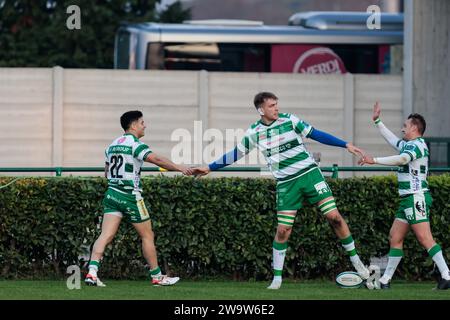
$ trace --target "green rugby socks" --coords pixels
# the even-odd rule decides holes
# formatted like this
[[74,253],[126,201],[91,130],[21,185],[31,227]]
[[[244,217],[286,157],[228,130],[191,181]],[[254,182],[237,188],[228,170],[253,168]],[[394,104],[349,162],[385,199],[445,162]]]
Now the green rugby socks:
[[436,264],[440,272],[443,279],[450,280],[449,269],[444,259],[443,254],[441,248],[438,244],[435,244],[434,246],[428,249],[428,253],[429,255]]
[[100,264],[99,261],[93,260],[92,259],[89,263],[89,274],[90,274],[95,277],[97,277],[97,273],[99,269]]
[[389,282],[393,276],[403,256],[403,250],[400,248],[392,248],[394,247],[390,248],[388,262],[386,269],[382,277],[383,281],[381,282],[385,283]]
[[283,267],[288,244],[287,243],[287,242],[283,243],[279,243],[274,240],[273,243],[273,261],[274,279],[276,279],[281,280]]
[[356,261],[359,260],[359,257],[356,250],[354,241],[351,234],[349,236],[343,239],[340,239],[342,245],[346,251],[349,256],[352,263],[358,262]]
[[149,270],[149,274],[151,278],[159,278],[162,274],[160,269],[158,265],[156,268]]

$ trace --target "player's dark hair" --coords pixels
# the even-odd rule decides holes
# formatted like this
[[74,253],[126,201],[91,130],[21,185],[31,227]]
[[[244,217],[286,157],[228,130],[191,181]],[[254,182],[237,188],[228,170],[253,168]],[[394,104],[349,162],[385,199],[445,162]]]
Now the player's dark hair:
[[411,123],[417,127],[420,134],[423,135],[426,129],[426,124],[425,120],[423,116],[417,113],[413,113],[408,116],[408,119],[411,119]]
[[121,127],[126,131],[128,130],[133,122],[136,121],[142,117],[143,117],[143,115],[141,111],[136,111],[129,111],[123,114],[120,118]]
[[254,98],[254,105],[256,109],[260,108],[263,103],[268,99],[271,99],[278,100],[278,97],[274,94],[270,92],[261,92],[257,94],[256,94]]

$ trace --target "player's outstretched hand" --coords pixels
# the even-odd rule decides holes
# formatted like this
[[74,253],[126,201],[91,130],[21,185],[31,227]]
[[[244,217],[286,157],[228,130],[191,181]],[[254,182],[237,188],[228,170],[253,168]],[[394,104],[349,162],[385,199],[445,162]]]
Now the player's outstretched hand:
[[183,174],[184,175],[190,176],[191,175],[194,173],[193,168],[191,168],[184,166],[179,166],[179,172],[180,170]]
[[374,104],[373,111],[372,120],[375,121],[380,117],[381,112],[381,108],[378,101]]
[[347,143],[346,147],[349,152],[357,156],[363,157],[365,154],[365,152],[361,149],[355,146],[351,143]]
[[195,177],[200,177],[208,174],[210,171],[209,167],[194,167],[196,168],[191,168],[193,171],[193,175],[197,176]]
[[358,160],[358,164],[362,166],[362,165],[367,164],[375,164],[373,157],[368,155],[364,155]]

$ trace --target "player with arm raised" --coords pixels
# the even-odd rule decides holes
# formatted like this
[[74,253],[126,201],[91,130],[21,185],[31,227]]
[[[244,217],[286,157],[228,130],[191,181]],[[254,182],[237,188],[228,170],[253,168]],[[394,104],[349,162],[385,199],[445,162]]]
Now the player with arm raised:
[[399,138],[388,129],[380,119],[381,109],[378,102],[374,106],[372,119],[384,138],[400,154],[391,156],[374,158],[366,154],[359,161],[359,165],[368,164],[377,164],[391,166],[399,166],[398,177],[398,184],[400,199],[400,204],[389,234],[390,248],[387,268],[380,280],[381,289],[390,289],[390,282],[397,267],[403,256],[403,241],[411,227],[419,243],[426,249],[429,255],[436,264],[440,272],[437,289],[448,289],[450,285],[449,269],[444,259],[441,248],[433,238],[430,226],[429,216],[432,203],[432,199],[427,181],[429,151],[423,137],[426,127],[425,119],[419,114],[411,114],[404,123],[402,129],[403,139]]
[[101,234],[94,244],[91,255],[89,266],[89,272],[85,279],[86,284],[96,286],[105,286],[98,277],[97,273],[105,248],[113,239],[119,227],[122,218],[133,225],[141,238],[143,255],[150,267],[149,273],[154,285],[172,285],[179,281],[179,277],[169,277],[162,274],[158,265],[156,248],[154,242],[154,235],[149,214],[141,194],[142,190],[140,175],[143,162],[149,162],[171,171],[179,171],[186,175],[192,174],[192,169],[176,164],[165,158],[152,152],[148,146],[138,140],[144,136],[146,127],[144,122],[143,115],[140,111],[130,111],[123,114],[120,119],[121,125],[125,133],[113,141],[105,151],[105,174],[108,181],[108,187],[103,200],[104,213]]
[[277,181],[277,216],[278,224],[276,233],[273,243],[273,260],[274,278],[268,289],[279,289],[282,283],[282,272],[289,239],[297,212],[302,207],[302,203],[305,198],[312,204],[316,204],[333,228],[337,236],[350,257],[351,262],[361,277],[366,280],[369,276],[369,271],[360,259],[356,251],[354,241],[347,224],[338,211],[333,195],[320,170],[310,153],[306,150],[303,139],[310,138],[324,144],[345,148],[353,154],[361,153],[360,149],[327,133],[318,130],[291,114],[279,113],[278,104],[278,99],[272,92],[261,92],[254,97],[254,105],[260,115],[260,120],[251,125],[241,142],[237,147],[206,167],[200,168],[195,168],[194,174],[203,175],[233,163],[256,147],[263,153],[267,161],[269,168]]

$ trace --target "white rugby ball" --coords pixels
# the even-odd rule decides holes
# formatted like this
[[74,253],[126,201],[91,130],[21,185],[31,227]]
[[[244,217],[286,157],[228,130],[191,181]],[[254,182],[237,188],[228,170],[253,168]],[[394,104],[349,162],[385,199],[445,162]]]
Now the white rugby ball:
[[337,275],[336,279],[336,283],[339,287],[344,288],[359,288],[361,287],[363,283],[363,279],[358,275],[358,273],[351,271],[347,271],[341,273]]

